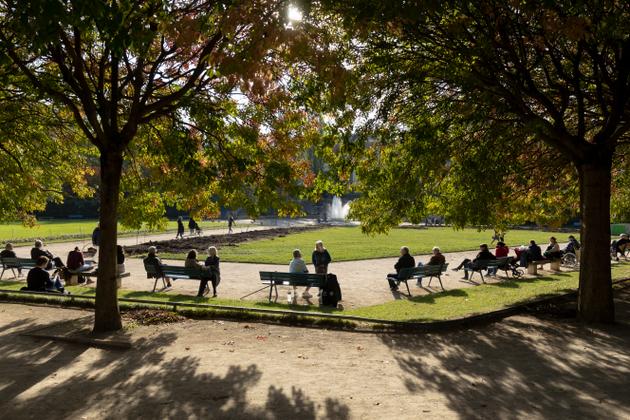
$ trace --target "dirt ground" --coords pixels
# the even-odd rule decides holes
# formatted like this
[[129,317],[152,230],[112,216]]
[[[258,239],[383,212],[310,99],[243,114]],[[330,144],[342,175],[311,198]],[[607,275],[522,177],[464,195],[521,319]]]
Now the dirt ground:
[[553,317],[516,316],[488,326],[437,334],[381,334],[312,329],[264,324],[208,320],[187,320],[181,323],[133,327],[107,338],[131,342],[131,350],[112,350],[24,336],[28,332],[71,335],[92,324],[92,312],[8,303],[0,304],[0,411],[5,419],[39,418],[56,419],[144,418],[367,419],[588,418],[627,419],[630,414],[630,354],[630,293],[622,291],[616,297],[618,324],[604,327],[584,327],[572,320]]

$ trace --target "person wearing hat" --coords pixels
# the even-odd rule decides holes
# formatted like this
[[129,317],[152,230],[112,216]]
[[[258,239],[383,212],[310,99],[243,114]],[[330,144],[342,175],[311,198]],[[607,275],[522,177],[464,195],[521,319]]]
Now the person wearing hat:
[[630,241],[628,234],[622,233],[617,241],[613,242],[613,257],[617,261],[619,261],[618,253],[625,257],[625,251],[628,249]]

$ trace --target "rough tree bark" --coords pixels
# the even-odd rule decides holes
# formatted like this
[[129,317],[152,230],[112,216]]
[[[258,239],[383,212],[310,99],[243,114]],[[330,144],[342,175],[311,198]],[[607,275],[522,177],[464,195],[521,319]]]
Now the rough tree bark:
[[609,249],[610,243],[610,208],[611,186],[611,159],[602,158],[597,161],[578,165],[581,201],[581,217],[582,221],[581,234],[582,241],[579,286],[578,311],[580,319],[586,322],[613,322],[615,317],[612,289],[612,281]]
[[99,218],[101,231],[98,264],[98,276],[96,290],[95,319],[94,332],[113,331],[122,329],[122,322],[118,308],[116,278],[117,215],[123,157],[122,150],[114,148],[110,150],[101,150],[100,165],[100,214]]

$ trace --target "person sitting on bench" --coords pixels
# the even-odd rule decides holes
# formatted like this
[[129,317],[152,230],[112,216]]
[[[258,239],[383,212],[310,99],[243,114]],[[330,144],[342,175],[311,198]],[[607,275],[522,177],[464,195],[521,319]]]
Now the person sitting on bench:
[[[441,266],[445,264],[446,260],[444,256],[440,251],[440,249],[435,245],[432,249],[432,255],[429,261],[426,265],[437,265]],[[423,278],[422,276],[417,277],[417,281],[416,285],[421,287]],[[418,262],[417,267],[422,267],[425,265],[421,262]]]
[[43,248],[43,242],[40,240],[35,240],[34,246],[31,250],[31,259],[36,260],[41,256],[45,256],[48,260],[48,264],[46,268],[48,270],[53,269],[53,261],[56,268],[61,268],[65,267],[65,266],[61,259],[58,257],[53,256],[53,254]]
[[543,255],[546,259],[558,259],[562,257],[562,252],[558,243],[555,237],[553,236],[549,238],[550,241],[548,246],[546,250]]
[[406,246],[400,247],[400,256],[397,262],[394,266],[396,273],[391,273],[387,275],[389,286],[392,291],[398,291],[398,286],[395,280],[396,280],[401,269],[406,268],[413,268],[415,265],[415,260],[410,254],[410,249]]
[[580,248],[580,244],[577,240],[573,235],[569,235],[568,239],[568,243],[564,249],[563,250],[564,253],[571,253],[577,255],[577,252]]
[[[11,243],[7,243],[4,250],[0,251],[0,258],[17,258],[16,254],[13,250],[13,246]],[[22,270],[20,266],[16,267],[18,271],[18,276],[21,276],[21,272]]]
[[[143,260],[144,264],[154,266],[159,276],[163,276],[161,259],[157,255],[157,250],[155,246],[150,246],[148,249],[148,255]],[[167,287],[172,287],[171,279],[167,277],[164,277]],[[152,278],[151,274],[147,274],[147,278]]]
[[210,279],[210,269],[204,265],[200,263],[197,259],[197,250],[190,250],[186,258],[184,265],[185,268],[198,269],[206,272],[201,276],[204,277],[200,280],[200,284],[197,297],[203,297],[204,294],[207,288],[207,284]]
[[495,260],[497,258],[488,250],[488,245],[484,243],[485,244],[480,244],[480,251],[473,260],[465,259],[461,262],[459,266],[453,269],[453,271],[457,271],[464,267],[464,275],[463,279],[468,281],[468,272],[471,271],[477,270],[481,261]]
[[[289,273],[308,273],[308,270],[306,264],[302,258],[301,252],[298,248],[293,251],[293,258],[290,262],[289,267]],[[296,286],[294,286],[294,295],[296,295]],[[302,297],[306,297],[307,291],[305,291]]]
[[54,280],[50,278],[50,274],[46,271],[46,268],[49,263],[49,259],[44,256],[39,256],[36,261],[36,266],[30,270],[27,276],[27,286],[21,290],[45,292],[57,292],[64,293],[64,288],[60,281],[59,277],[55,276]]
[[519,257],[520,259],[520,263],[521,267],[527,267],[528,262],[544,260],[540,246],[538,246],[534,240],[531,240],[529,245],[527,249],[521,253]]
[[[205,266],[209,269],[211,276],[211,282],[213,290],[213,297],[217,297],[217,287],[220,282],[220,273],[219,264],[220,260],[218,254],[217,248],[211,245],[208,249],[208,256],[205,261]],[[207,278],[201,281],[199,288],[198,297],[203,294],[207,286]]]
[[620,253],[623,257],[626,251],[630,245],[630,240],[627,233],[623,233],[619,235],[619,239],[615,241],[611,244],[611,248],[613,257],[616,261],[620,261],[618,256]]

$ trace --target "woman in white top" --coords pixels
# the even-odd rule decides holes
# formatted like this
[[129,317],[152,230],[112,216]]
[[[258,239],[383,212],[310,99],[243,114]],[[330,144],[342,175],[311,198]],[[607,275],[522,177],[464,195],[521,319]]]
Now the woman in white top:
[[[298,248],[293,251],[293,259],[290,261],[289,270],[290,273],[308,273],[308,270],[304,261],[302,258],[301,252]],[[308,287],[304,293],[303,292],[303,297],[308,298],[312,296],[308,292]],[[296,292],[296,288],[294,285],[294,295]]]

